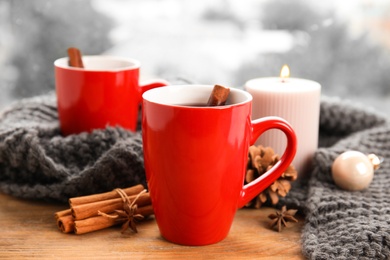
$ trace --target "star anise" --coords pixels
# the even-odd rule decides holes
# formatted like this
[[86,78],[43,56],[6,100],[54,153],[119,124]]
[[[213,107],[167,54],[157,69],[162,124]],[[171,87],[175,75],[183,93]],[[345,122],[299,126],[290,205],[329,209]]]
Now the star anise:
[[287,224],[288,221],[298,222],[297,218],[292,217],[296,214],[297,210],[295,209],[291,209],[287,210],[286,206],[283,206],[281,210],[281,212],[277,211],[276,212],[269,215],[268,218],[269,218],[273,221],[270,222],[270,227],[273,228],[276,226],[277,226],[278,232],[281,232],[282,230],[282,226],[287,227],[288,227]]
[[[249,155],[245,183],[249,183],[266,172],[274,166],[280,159],[278,155],[274,153],[273,149],[270,147],[264,147],[260,145],[258,146],[253,146],[249,147]],[[279,202],[279,197],[285,197],[291,188],[291,183],[297,179],[297,172],[292,164],[290,165],[282,175],[269,187],[260,194],[248,205],[256,208],[260,208],[267,200],[269,198],[273,206]]]
[[146,190],[141,191],[133,201],[131,203],[124,191],[120,189],[115,190],[119,193],[123,200],[123,210],[116,210],[111,214],[106,214],[102,212],[99,211],[99,215],[100,215],[111,218],[115,218],[117,222],[123,223],[122,225],[121,232],[123,233],[128,229],[130,228],[133,232],[137,233],[138,231],[136,227],[136,221],[141,221],[144,217],[144,216],[140,214],[136,214],[137,208],[137,204],[135,204],[137,200],[142,194],[146,192]]

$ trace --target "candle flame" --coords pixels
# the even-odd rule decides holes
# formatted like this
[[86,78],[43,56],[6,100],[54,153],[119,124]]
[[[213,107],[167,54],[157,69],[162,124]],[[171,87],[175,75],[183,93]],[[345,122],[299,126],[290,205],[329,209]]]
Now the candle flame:
[[290,70],[288,66],[289,65],[283,65],[283,66],[280,72],[280,78],[283,80],[281,81],[285,81],[288,77],[289,79],[290,74]]

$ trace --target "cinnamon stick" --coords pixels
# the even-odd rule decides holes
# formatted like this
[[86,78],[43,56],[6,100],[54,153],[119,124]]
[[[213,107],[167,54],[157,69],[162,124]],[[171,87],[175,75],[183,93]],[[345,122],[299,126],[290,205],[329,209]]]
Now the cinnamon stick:
[[[105,213],[110,213],[116,210],[123,209],[123,202],[122,198],[115,198],[117,199],[112,199],[100,201],[84,204],[73,206],[71,208],[72,214],[75,220],[79,220],[89,218],[98,215],[98,211]],[[151,204],[151,199],[149,193],[143,193],[137,200],[136,204],[140,207]],[[130,203],[138,196],[137,195],[129,196]]]
[[215,85],[214,87],[207,103],[207,106],[221,106],[225,105],[230,92],[230,88],[227,88],[219,85]]
[[67,210],[63,210],[55,213],[55,217],[57,220],[61,217],[69,215],[71,215],[71,209],[65,209]]
[[120,224],[120,222],[115,220],[114,218],[110,218],[102,216],[97,216],[89,218],[83,220],[75,221],[74,228],[75,235],[76,234],[84,234],[90,232],[99,230],[113,226],[117,224]]
[[73,67],[84,68],[83,62],[82,60],[82,56],[80,50],[74,47],[69,47],[67,51],[68,52],[69,60],[69,66]]
[[[121,198],[120,197],[119,193],[114,190],[109,192],[78,197],[70,198],[69,201],[70,207],[89,203],[101,201],[117,198]],[[144,185],[140,184],[128,188],[122,189],[128,196],[136,195],[139,194],[143,189],[144,191]]]
[[145,217],[147,217],[153,214],[154,214],[154,210],[152,205],[150,204],[151,205],[141,206],[143,207],[138,207],[135,214],[139,214]]
[[57,225],[61,232],[62,231],[64,233],[70,233],[74,231],[74,219],[72,215],[64,215],[66,216],[62,216],[57,219]]

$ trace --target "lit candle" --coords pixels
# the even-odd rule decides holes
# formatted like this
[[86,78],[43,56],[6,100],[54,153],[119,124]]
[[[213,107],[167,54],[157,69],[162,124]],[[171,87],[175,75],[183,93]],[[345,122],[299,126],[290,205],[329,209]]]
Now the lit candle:
[[[308,80],[289,77],[289,69],[286,64],[281,70],[280,77],[258,78],[250,80],[245,83],[246,90],[253,96],[252,115],[252,119],[255,119],[267,116],[278,116],[283,118],[289,122],[295,131],[297,137],[298,143],[296,156],[292,163],[298,172],[298,176],[302,177],[309,173],[313,155],[318,145],[320,99],[321,85],[316,82]],[[279,130],[270,130],[265,133],[257,140],[256,145],[270,146],[274,149],[275,153],[282,155],[286,145],[286,138]]]

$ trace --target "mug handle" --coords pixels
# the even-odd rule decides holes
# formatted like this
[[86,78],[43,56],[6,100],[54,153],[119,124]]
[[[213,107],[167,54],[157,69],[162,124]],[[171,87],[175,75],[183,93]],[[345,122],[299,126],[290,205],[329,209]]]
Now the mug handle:
[[151,89],[155,88],[169,85],[169,82],[166,81],[161,79],[151,79],[153,80],[144,81],[141,83],[140,84],[140,95],[141,97],[143,93]]
[[243,186],[238,203],[238,208],[244,207],[247,203],[277,180],[288,167],[291,163],[295,156],[297,148],[297,141],[295,133],[293,129],[289,123],[285,120],[279,117],[275,117],[266,117],[251,121],[252,127],[251,132],[252,134],[250,142],[250,145],[253,145],[261,134],[268,130],[273,129],[279,129],[286,135],[287,139],[287,145],[285,150],[281,158],[272,168],[262,175],[250,183]]

